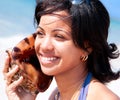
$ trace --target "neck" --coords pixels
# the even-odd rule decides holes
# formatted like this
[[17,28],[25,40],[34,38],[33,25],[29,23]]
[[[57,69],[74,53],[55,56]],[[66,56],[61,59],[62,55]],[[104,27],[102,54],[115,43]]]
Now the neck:
[[55,76],[56,81],[57,83],[58,89],[60,93],[60,97],[61,99],[59,100],[64,100],[65,97],[65,100],[75,100],[75,98],[77,98],[79,94],[80,90],[80,88],[81,88],[85,78],[87,74],[87,70],[85,69],[75,68],[73,69],[71,70],[73,71],[66,72],[63,74],[62,72],[62,75],[59,75]]

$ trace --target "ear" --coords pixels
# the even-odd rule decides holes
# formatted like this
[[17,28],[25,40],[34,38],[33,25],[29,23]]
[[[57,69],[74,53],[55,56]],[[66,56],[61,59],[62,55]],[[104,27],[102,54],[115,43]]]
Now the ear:
[[85,41],[84,44],[84,46],[86,50],[88,53],[89,55],[93,50],[91,46],[90,46],[88,41]]

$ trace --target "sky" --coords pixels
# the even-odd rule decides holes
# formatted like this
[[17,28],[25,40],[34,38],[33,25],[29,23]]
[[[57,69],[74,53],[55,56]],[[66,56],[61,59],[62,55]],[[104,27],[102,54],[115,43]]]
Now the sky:
[[35,7],[35,0],[0,0],[0,25],[1,23],[0,31],[0,35],[3,37],[5,37],[17,34],[21,34],[25,33],[24,34],[28,33],[33,32],[34,29],[33,24],[34,9]]
[[[0,46],[1,46],[0,50],[10,48],[17,44],[20,40],[32,33],[35,32],[36,29],[34,25],[34,12],[36,4],[36,1],[34,0],[0,0]],[[120,0],[102,0],[100,1],[104,4],[108,11],[110,15],[110,19],[111,21],[109,31],[108,43],[117,43],[115,44],[120,45]]]
[[[0,0],[0,39],[9,38],[17,36],[16,37],[23,35],[22,36],[30,34],[34,32],[35,31],[34,22],[34,14],[35,4],[36,4],[35,0]],[[101,0],[108,10],[110,14],[111,22],[109,32],[109,36],[108,41],[113,42],[117,42],[115,43],[120,44],[120,38],[119,40],[120,32],[120,6],[120,0]]]
[[[29,34],[33,33],[35,31],[34,22],[34,12],[36,3],[35,0],[0,0],[0,46],[2,46],[2,48],[11,47],[11,45],[13,45],[24,37],[28,35]],[[117,44],[120,44],[120,38],[119,40],[120,34],[120,6],[120,0],[101,0],[106,7],[109,12],[111,20],[111,22],[109,30],[109,34],[108,41],[109,43],[113,42]]]

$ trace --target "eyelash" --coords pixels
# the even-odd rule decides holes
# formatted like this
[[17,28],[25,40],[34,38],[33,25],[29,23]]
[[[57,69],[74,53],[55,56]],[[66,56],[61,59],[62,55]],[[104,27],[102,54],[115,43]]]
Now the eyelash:
[[65,39],[64,36],[57,34],[55,36],[56,38]]
[[38,32],[36,33],[38,37],[42,38],[44,35],[44,33],[42,32]]
[[43,35],[43,33],[41,32],[37,32],[37,35]]
[[[57,33],[53,36],[57,39],[60,40],[66,39],[65,38],[63,35]],[[37,32],[37,36],[41,38],[43,38],[44,35],[46,35],[42,32]]]

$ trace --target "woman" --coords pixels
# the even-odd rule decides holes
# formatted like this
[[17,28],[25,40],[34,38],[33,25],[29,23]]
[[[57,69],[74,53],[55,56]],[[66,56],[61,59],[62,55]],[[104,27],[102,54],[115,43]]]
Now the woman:
[[[54,76],[57,83],[57,87],[50,96],[49,100],[106,100],[104,99],[111,100],[119,100],[120,98],[117,96],[104,85],[106,83],[116,79],[120,77],[120,72],[114,73],[111,69],[109,62],[109,59],[116,58],[119,56],[119,52],[115,52],[117,49],[115,44],[108,45],[107,40],[108,34],[108,30],[110,22],[109,15],[106,9],[103,5],[99,0],[78,0],[74,1],[70,0],[44,0],[39,2],[38,1],[35,11],[35,21],[37,25],[37,30],[36,32],[37,36],[35,42],[35,48],[38,59],[41,65],[42,70],[46,75],[50,75]],[[19,91],[18,88],[19,84],[23,81],[23,77],[12,83],[7,83],[6,90],[9,100],[34,100],[37,96],[26,92],[19,88]],[[16,73],[19,68],[17,66],[12,70],[8,73],[9,61],[9,57],[7,57],[4,70],[3,69],[4,76],[7,82],[10,81],[12,76]]]

